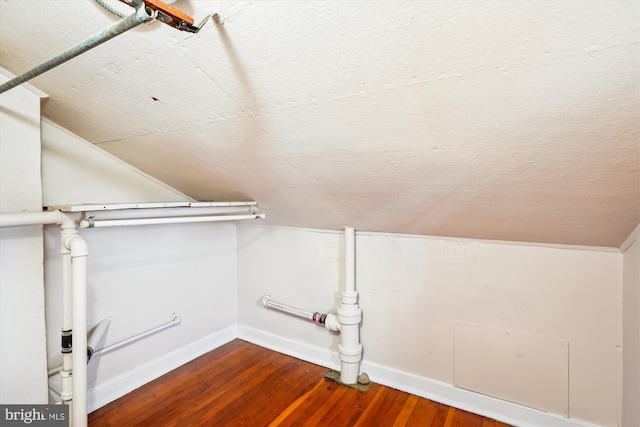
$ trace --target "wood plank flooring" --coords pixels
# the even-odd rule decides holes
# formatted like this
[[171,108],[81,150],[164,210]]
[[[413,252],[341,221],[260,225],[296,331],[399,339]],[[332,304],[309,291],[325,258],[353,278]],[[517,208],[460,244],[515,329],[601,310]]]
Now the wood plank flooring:
[[248,426],[283,427],[287,426],[402,427],[510,427],[505,424],[374,383],[367,392],[363,392],[323,379],[328,369],[239,340],[235,340],[163,376],[89,415],[89,427],[118,427],[141,426],[165,427],[178,426]]

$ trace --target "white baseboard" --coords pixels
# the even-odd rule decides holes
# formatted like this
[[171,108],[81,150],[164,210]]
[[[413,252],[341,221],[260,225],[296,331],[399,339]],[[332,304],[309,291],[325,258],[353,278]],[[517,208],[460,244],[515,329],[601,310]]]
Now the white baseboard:
[[339,369],[340,363],[337,353],[334,353],[324,348],[302,343],[267,332],[245,326],[239,325],[237,327],[238,338],[268,349],[294,357],[314,364],[332,369]]
[[[364,360],[361,365],[361,372],[366,372],[374,382],[457,408],[520,427],[598,427],[593,424],[545,412],[463,389],[448,384],[387,367]],[[310,345],[278,336],[267,332],[244,326],[238,324],[237,331],[239,338],[257,345],[319,365],[332,369],[339,369],[339,360],[337,355],[327,349]]]
[[206,337],[176,350],[113,379],[90,390],[87,397],[88,412],[90,413],[165,374],[204,354],[229,342],[237,337],[237,325],[232,325]]
[[[89,413],[113,401],[184,364],[210,351],[238,338],[275,351],[331,369],[339,369],[340,363],[337,354],[328,349],[296,341],[250,327],[239,325],[233,325],[166,355],[90,390],[88,394],[88,409]],[[367,373],[374,382],[454,407],[520,427],[598,427],[593,424],[541,411],[459,388],[452,385],[391,368],[364,360],[361,365],[361,371]]]

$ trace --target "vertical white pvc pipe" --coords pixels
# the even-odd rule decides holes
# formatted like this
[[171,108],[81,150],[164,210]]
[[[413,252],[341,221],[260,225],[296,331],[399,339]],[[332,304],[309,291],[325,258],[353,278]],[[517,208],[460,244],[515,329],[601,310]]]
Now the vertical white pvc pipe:
[[355,287],[355,230],[350,227],[345,227],[344,235],[345,237],[345,293],[350,294],[356,292]]
[[65,330],[71,330],[73,326],[72,323],[73,316],[72,315],[72,260],[70,251],[65,248],[67,250],[62,252],[62,308],[63,312],[62,329]]
[[[62,327],[62,331],[70,332],[73,328],[73,304],[72,281],[72,263],[71,252],[66,243],[68,238],[78,233],[74,227],[67,227],[63,226],[61,230],[61,245],[62,267],[62,310],[63,314]],[[61,398],[64,404],[70,404],[73,396],[72,373],[72,352],[62,353],[63,362],[61,373]]]
[[66,242],[71,251],[72,263],[73,303],[73,400],[71,420],[73,427],[87,427],[87,421],[87,260],[88,250],[86,242],[80,237],[76,235],[70,237]]
[[[63,314],[62,331],[72,340],[73,324],[73,312],[74,308],[73,293],[73,264],[71,250],[68,244],[70,238],[77,235],[77,229],[73,218],[57,210],[60,216],[59,224],[61,224],[61,244],[62,266],[62,308]],[[73,396],[74,382],[73,371],[73,352],[72,343],[68,343],[68,352],[63,353],[63,362],[61,372],[61,398],[63,403],[69,405],[69,412],[72,416],[74,413]],[[73,427],[73,418],[70,421],[70,427]]]
[[340,340],[338,347],[341,364],[341,372],[340,381],[345,384],[356,384],[359,373],[359,363],[361,359],[362,351],[362,347],[359,337],[359,325],[361,321],[362,312],[357,303],[358,294],[355,288],[355,230],[350,227],[345,227],[345,290],[342,295],[342,304],[337,310],[341,333]]

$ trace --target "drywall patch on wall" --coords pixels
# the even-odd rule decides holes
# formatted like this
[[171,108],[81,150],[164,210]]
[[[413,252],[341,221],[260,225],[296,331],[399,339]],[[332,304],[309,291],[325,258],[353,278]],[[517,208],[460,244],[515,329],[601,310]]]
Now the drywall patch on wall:
[[454,368],[454,385],[463,388],[546,411],[569,416],[568,399],[569,341],[460,322],[455,323]]

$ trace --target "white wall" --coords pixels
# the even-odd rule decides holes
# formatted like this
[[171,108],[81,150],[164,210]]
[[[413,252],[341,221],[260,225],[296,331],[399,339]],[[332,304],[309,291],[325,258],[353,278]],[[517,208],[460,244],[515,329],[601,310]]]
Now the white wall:
[[[93,357],[88,369],[88,386],[90,394],[90,409],[94,409],[118,397],[186,361],[196,357],[211,347],[208,343],[186,355],[181,353],[186,348],[220,331],[235,325],[237,316],[235,224],[177,224],[83,230],[81,235],[89,245],[88,270],[88,329],[93,328],[102,318],[111,318],[111,324],[105,339],[98,347],[107,346],[168,322],[174,313],[180,317],[181,323],[111,352]],[[48,358],[50,368],[60,363],[59,338],[62,315],[60,307],[61,291],[60,272],[61,262],[59,253],[60,237],[58,227],[47,226],[45,232],[45,260],[47,311]],[[141,373],[148,364],[156,364],[149,374]]]
[[[273,313],[266,311],[261,302],[262,296],[270,294],[274,300],[312,311],[327,312],[339,304],[340,298],[338,283],[343,283],[341,257],[343,252],[340,234],[315,230],[278,228],[241,225],[237,226],[238,244],[238,324],[251,327],[277,335],[283,338],[317,346],[337,352],[339,338],[338,334],[330,334],[323,328],[280,313]],[[334,357],[332,363],[338,363],[338,358]]]
[[[571,417],[604,426],[617,426],[620,422],[622,356],[621,347],[622,254],[616,251],[548,247],[452,239],[381,234],[357,233],[357,285],[364,317],[361,330],[365,361],[419,376],[453,384],[454,322],[461,321],[569,341],[569,411]],[[342,283],[342,235],[334,232],[268,227],[242,224],[238,226],[239,324],[324,350],[336,351],[338,338],[312,324],[261,308],[258,300],[269,292],[274,299],[311,310],[328,310],[335,306]]]
[[[467,240],[359,233],[357,238],[358,286],[363,314],[362,338],[366,361],[445,383],[453,383],[453,327],[455,320],[569,340],[569,408],[571,417],[607,426],[620,424],[622,404],[622,311],[623,255],[615,252],[502,244]],[[209,337],[230,337],[235,323],[335,353],[339,337],[311,324],[263,309],[258,302],[265,293],[285,302],[313,310],[327,311],[336,306],[342,282],[342,235],[335,232],[242,225],[224,224],[190,224],[81,231],[89,244],[89,328],[104,316],[113,319],[105,344],[113,343],[164,322],[175,312],[183,323],[117,351],[96,357],[89,368],[89,380],[94,406],[111,400],[172,365],[194,356],[218,342]],[[46,402],[46,359],[42,277],[43,248],[41,227],[0,230],[1,375],[0,398],[1,403]],[[47,204],[119,201],[138,193],[142,203],[146,193],[180,198],[180,194],[158,184],[152,193],[141,190],[158,183],[125,179],[121,195],[113,185],[114,172],[123,166],[108,157],[96,160],[100,153],[53,124],[46,124],[43,169]],[[25,94],[0,110],[1,212],[42,209],[39,181],[39,99]],[[45,266],[49,363],[54,365],[59,355],[59,238],[55,227],[45,228]],[[637,391],[632,372],[637,372],[637,304],[625,298],[625,375],[625,423],[634,425]],[[638,242],[624,254],[625,296],[638,294]],[[84,179],[87,172],[82,159],[95,161],[107,171]],[[65,156],[65,150],[84,151],[83,157]],[[21,351],[8,351],[8,343],[21,345]],[[20,282],[19,292],[11,284]]]
[[[94,356],[88,368],[89,410],[95,409],[214,347],[231,336],[223,330],[233,328],[237,319],[236,244],[235,223],[198,223],[80,230],[80,234],[88,242],[88,328],[92,329],[103,317],[111,318],[111,326],[99,348],[110,345],[168,322],[174,312],[181,318],[180,324],[108,353]],[[114,158],[84,140],[51,122],[43,121],[43,196],[47,205],[175,201],[186,201],[187,197]],[[48,366],[53,368],[61,362],[59,345],[62,316],[61,307],[61,271],[59,226],[46,226],[45,231],[45,269]]]
[[[623,270],[623,374],[622,427],[633,427],[640,426],[640,302],[640,239],[636,239],[624,253]],[[640,225],[632,235],[640,236]]]
[[[180,324],[115,351],[94,357],[89,367],[89,408],[95,409],[171,369],[234,337],[237,316],[236,245],[235,223],[216,223],[134,227],[80,231],[89,244],[89,329],[104,317],[112,318],[111,326],[102,345],[109,345],[169,321],[174,312],[181,318]],[[40,98],[22,87],[2,95],[0,116],[1,212],[42,211],[43,205],[175,201],[183,201],[189,198],[103,152],[77,136],[47,120],[42,124],[42,152],[41,154]],[[47,364],[52,368],[60,361],[61,297],[60,280],[59,227],[47,226],[43,237],[42,226],[0,229],[0,301],[1,305],[0,403],[46,403],[49,399],[47,389]]]
[[43,200],[44,206],[90,203],[126,203],[183,201],[192,199],[150,176],[107,153],[89,142],[47,119],[42,119],[42,150]]
[[[45,340],[45,319],[44,315],[42,225],[0,229],[0,403],[47,403]],[[0,213],[11,213],[41,211],[40,158],[40,95],[23,86],[4,93],[0,98]],[[0,83],[9,80],[0,74]]]

